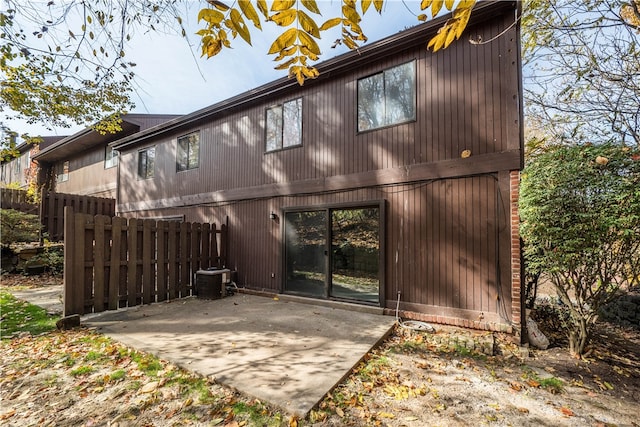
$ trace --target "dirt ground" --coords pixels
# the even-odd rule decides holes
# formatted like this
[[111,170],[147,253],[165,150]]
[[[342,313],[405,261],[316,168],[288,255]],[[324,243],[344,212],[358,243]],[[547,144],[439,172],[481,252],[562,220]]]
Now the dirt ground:
[[[563,347],[563,338],[555,331],[545,331],[553,343],[549,349],[531,351],[528,357],[506,337],[495,336],[497,355],[490,356],[450,343],[455,336],[487,337],[485,333],[438,328],[435,334],[399,328],[378,348],[370,353],[354,372],[332,391],[305,420],[295,420],[264,403],[252,400],[205,378],[201,378],[161,360],[156,361],[86,329],[64,332],[51,332],[38,337],[22,336],[0,343],[0,425],[16,426],[39,425],[171,426],[178,425],[211,426],[295,425],[306,426],[463,426],[470,425],[517,426],[640,426],[638,414],[640,395],[640,331],[600,322],[588,355],[582,359],[571,358]],[[2,277],[2,286],[5,290],[41,285],[52,281]]]

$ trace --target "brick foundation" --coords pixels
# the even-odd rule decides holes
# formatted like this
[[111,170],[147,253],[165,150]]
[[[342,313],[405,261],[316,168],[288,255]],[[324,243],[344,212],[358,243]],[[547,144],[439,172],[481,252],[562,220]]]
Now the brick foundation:
[[520,172],[516,170],[510,172],[510,194],[511,250],[511,277],[512,321],[514,328],[519,332],[522,328],[522,316],[523,312],[522,289],[522,280],[521,249],[519,227],[520,223],[518,201],[519,203],[519,196]]

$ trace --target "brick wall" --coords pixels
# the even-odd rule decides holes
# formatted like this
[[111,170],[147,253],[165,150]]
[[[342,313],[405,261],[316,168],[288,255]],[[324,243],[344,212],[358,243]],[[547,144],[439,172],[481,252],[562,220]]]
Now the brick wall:
[[521,251],[519,227],[520,223],[518,203],[519,197],[520,171],[510,171],[510,210],[511,232],[511,273],[512,303],[512,321],[516,330],[521,330],[523,321],[522,317],[523,311],[521,267]]

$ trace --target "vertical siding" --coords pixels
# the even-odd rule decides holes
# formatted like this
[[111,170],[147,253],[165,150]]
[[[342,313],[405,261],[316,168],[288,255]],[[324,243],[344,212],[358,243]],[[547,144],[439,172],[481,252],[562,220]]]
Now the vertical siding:
[[63,193],[89,195],[113,198],[115,197],[115,193],[117,173],[117,167],[105,169],[104,165],[105,155],[105,146],[101,146],[83,152],[80,154],[68,159],[69,163],[69,177],[68,181],[56,183],[56,191]]
[[[238,271],[239,284],[255,289],[279,292],[282,288],[282,213],[283,208],[385,200],[387,206],[384,291],[387,307],[393,307],[397,297],[424,312],[440,313],[441,308],[498,315],[503,275],[498,261],[508,249],[509,231],[502,201],[508,199],[500,171],[479,175],[322,193],[263,198],[260,185],[297,183],[359,173],[397,170],[410,165],[431,165],[458,159],[465,148],[476,156],[520,149],[519,126],[517,40],[513,29],[495,42],[479,45],[461,42],[435,54],[426,51],[423,45],[359,67],[354,71],[297,89],[295,93],[276,96],[267,102],[239,111],[231,111],[182,131],[165,134],[146,146],[156,145],[156,171],[153,179],[137,179],[137,152],[142,146],[123,152],[120,159],[120,204],[147,201],[162,207],[126,213],[131,216],[172,216],[183,213],[187,221],[223,223],[229,216],[230,268]],[[416,63],[417,95],[416,121],[367,132],[356,133],[356,96],[358,79],[414,59]],[[264,153],[265,108],[302,96],[303,100],[303,146],[268,153]],[[200,131],[200,163],[197,169],[175,173],[176,138],[193,131]],[[489,40],[509,24],[510,16],[470,30],[471,34]],[[246,189],[250,197],[218,202],[216,198],[238,189]],[[280,221],[270,220],[269,212],[277,212]]]
[[[203,206],[179,210],[186,215],[185,221],[206,221],[222,223],[229,217],[230,267],[237,270],[240,284],[254,289],[278,292],[282,291],[282,209],[292,207],[364,202],[375,200],[387,200],[386,229],[387,245],[384,249],[387,271],[384,280],[387,300],[394,302],[399,290],[403,301],[430,307],[446,307],[485,313],[498,313],[497,296],[499,291],[498,252],[498,236],[505,213],[498,211],[498,199],[508,195],[499,195],[496,176],[478,176],[375,189],[365,189],[332,194],[277,198],[237,203],[218,207]],[[140,212],[136,216],[170,216],[176,214],[176,208],[158,211]],[[278,221],[269,219],[270,212],[277,212]]]
[[[432,54],[421,46],[361,67],[355,72],[301,88],[295,93],[276,97],[268,102],[240,112],[230,112],[223,117],[168,135],[156,141],[158,161],[155,178],[138,183],[149,200],[276,183],[291,182],[386,169],[459,158],[462,151],[469,148],[473,156],[519,149],[518,97],[515,30],[511,30],[494,42],[481,45],[458,42],[448,49]],[[417,83],[417,121],[368,132],[356,133],[356,91],[358,79],[408,61],[416,59]],[[268,153],[264,153],[264,109],[301,96],[303,100],[303,146]],[[176,173],[175,162],[176,137],[199,130],[201,139],[200,168]],[[135,178],[137,148],[124,153],[121,159],[124,179]],[[498,34],[506,25],[501,22],[472,30],[486,40]],[[128,198],[135,193],[124,191],[120,203],[139,199]]]

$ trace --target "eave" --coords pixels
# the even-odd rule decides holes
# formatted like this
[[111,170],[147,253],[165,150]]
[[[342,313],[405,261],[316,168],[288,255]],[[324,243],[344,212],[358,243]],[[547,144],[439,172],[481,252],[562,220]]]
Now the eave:
[[[116,149],[121,151],[172,132],[177,132],[190,127],[195,126],[204,121],[223,116],[240,109],[249,108],[285,93],[300,90],[300,87],[295,79],[284,77],[199,110],[118,140],[110,144]],[[394,54],[399,51],[421,45],[426,49],[427,42],[452,15],[447,15],[411,28],[362,47],[357,50],[340,55],[316,65],[320,75],[317,79],[305,82],[305,86],[312,86],[337,75],[345,73]],[[469,20],[468,27],[478,24],[510,11],[516,11],[517,1],[482,1],[476,5]]]

